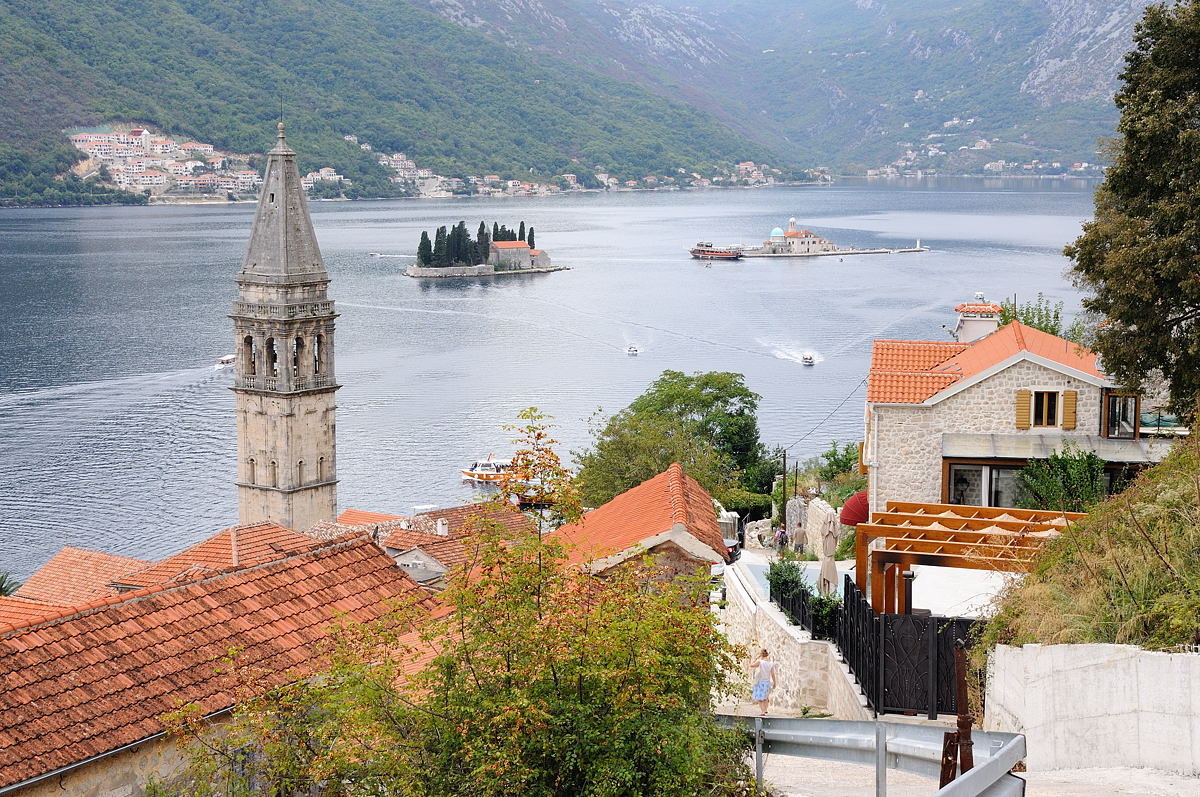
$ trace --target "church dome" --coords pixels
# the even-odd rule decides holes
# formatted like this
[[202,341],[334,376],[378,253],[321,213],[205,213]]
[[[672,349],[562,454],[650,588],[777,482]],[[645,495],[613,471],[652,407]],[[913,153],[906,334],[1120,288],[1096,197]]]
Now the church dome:
[[772,238],[784,238],[784,231],[780,227],[776,227],[771,230],[770,236]]

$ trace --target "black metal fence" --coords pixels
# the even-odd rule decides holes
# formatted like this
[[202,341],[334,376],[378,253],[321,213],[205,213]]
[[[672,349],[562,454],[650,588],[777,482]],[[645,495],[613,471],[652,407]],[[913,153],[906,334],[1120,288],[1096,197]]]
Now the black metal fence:
[[[835,642],[870,706],[879,713],[901,713],[924,712],[932,719],[939,713],[954,713],[957,709],[954,690],[953,641],[962,638],[970,644],[970,632],[976,620],[926,615],[892,614],[877,615],[848,574],[844,581],[843,598],[837,612]],[[772,590],[771,599],[799,625],[813,633],[814,627],[812,597],[806,590],[787,597]]]

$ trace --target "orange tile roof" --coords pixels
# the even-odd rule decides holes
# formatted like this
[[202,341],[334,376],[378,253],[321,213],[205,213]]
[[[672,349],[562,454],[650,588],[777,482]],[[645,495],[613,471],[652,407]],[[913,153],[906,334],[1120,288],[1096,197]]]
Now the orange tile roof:
[[351,508],[344,510],[338,518],[336,522],[342,525],[349,526],[353,526],[384,522],[394,520],[398,520],[403,516],[374,512],[370,512]]
[[174,582],[204,578],[233,567],[247,567],[279,559],[311,548],[317,544],[312,538],[271,522],[260,522],[225,529],[180,553],[162,560],[146,568],[126,573],[113,579],[113,583],[128,587],[137,588]]
[[151,566],[153,562],[74,547],[66,546],[59,551],[16,590],[15,595],[22,598],[54,604],[69,605],[86,602],[98,597],[117,594],[109,585],[114,579],[130,572]]
[[493,241],[491,245],[501,249],[522,248],[528,248],[528,243],[524,241]]
[[951,342],[878,340],[874,342],[867,392],[867,402],[890,403],[921,403],[935,396],[954,384],[982,373],[1021,352],[1026,352],[1098,379],[1107,378],[1098,368],[1096,354],[1074,343],[1017,322],[1012,322],[970,345]]
[[654,536],[670,530],[677,523],[723,558],[726,552],[711,496],[692,478],[684,473],[680,463],[673,463],[666,471],[617,496],[605,504],[585,514],[580,521],[563,526],[552,533],[572,546],[568,559],[571,564],[578,564],[625,551]]
[[0,596],[0,626],[21,626],[46,617],[59,615],[69,610],[66,606],[58,605],[27,599],[9,596]]
[[968,302],[960,304],[954,308],[956,312],[963,313],[988,314],[994,314],[998,315],[1002,312],[1002,308],[998,305],[988,302]]
[[71,614],[26,628],[0,627],[0,775],[0,789],[145,739],[164,730],[159,716],[183,703],[199,703],[207,714],[229,708],[233,701],[219,672],[229,649],[240,648],[239,663],[261,669],[264,688],[292,680],[319,667],[327,632],[343,615],[364,622],[386,615],[393,601],[411,597],[430,609],[433,601],[385,554],[364,536],[321,547],[292,557],[185,584],[145,590],[76,607]]

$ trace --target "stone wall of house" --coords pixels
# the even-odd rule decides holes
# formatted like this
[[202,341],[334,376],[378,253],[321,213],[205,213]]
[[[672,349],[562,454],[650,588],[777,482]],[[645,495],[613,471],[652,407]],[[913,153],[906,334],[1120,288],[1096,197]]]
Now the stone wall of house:
[[67,794],[76,797],[142,797],[148,778],[152,775],[165,780],[181,768],[184,762],[182,754],[174,742],[161,737],[79,768],[34,784],[13,793],[15,797],[62,797]]
[[[805,545],[805,552],[820,556],[823,549],[824,528],[830,516],[837,517],[838,511],[821,498],[814,498],[808,504],[804,526],[797,540]],[[838,529],[839,533],[843,530],[839,524]]]
[[1032,770],[1123,767],[1150,768],[1197,776],[1200,772],[1200,654],[1147,651],[1133,646],[1104,644],[1034,645],[1020,647],[998,646],[990,657],[983,729],[1025,733],[1028,751],[1027,766]]
[[[867,461],[870,466],[870,502],[873,511],[881,511],[887,500],[941,502],[942,472],[942,434],[949,433],[1023,435],[1037,436],[1046,433],[1061,435],[1064,439],[1095,437],[1100,429],[1101,389],[1032,362],[1021,362],[932,406],[873,406],[867,430]],[[1015,424],[1017,392],[1021,389],[1036,390],[1078,390],[1076,428],[1072,430],[1034,428],[1019,431]]]
[[777,684],[771,695],[771,708],[787,712],[800,712],[806,705],[816,711],[828,712],[838,719],[869,719],[870,715],[832,643],[813,640],[808,632],[791,624],[777,607],[758,596],[754,587],[745,585],[737,569],[731,567],[726,570],[726,603],[721,612],[722,623],[729,640],[746,648],[745,669],[738,685],[742,702],[749,701],[752,684],[749,679],[749,664],[764,647],[778,663]]

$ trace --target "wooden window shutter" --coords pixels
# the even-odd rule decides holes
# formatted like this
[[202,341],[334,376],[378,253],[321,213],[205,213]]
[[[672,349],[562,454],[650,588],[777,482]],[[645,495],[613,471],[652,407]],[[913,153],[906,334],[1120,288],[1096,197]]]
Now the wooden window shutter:
[[1072,430],[1076,428],[1077,418],[1077,399],[1078,391],[1072,390],[1065,390],[1063,393],[1062,416],[1062,428],[1065,430]]
[[1029,429],[1031,425],[1031,391],[1024,389],[1017,391],[1016,408],[1016,417],[1015,421],[1017,429]]

